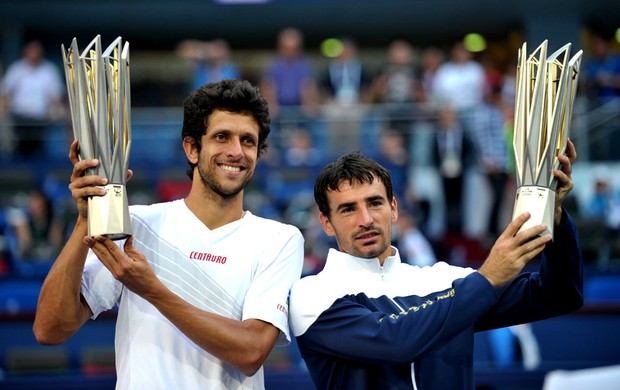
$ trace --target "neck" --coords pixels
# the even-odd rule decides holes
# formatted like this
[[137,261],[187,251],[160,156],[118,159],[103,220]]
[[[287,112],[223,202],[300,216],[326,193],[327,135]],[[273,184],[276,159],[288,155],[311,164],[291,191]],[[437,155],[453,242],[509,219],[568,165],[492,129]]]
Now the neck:
[[382,267],[383,267],[388,257],[393,256],[394,256],[396,252],[393,246],[390,245],[388,249],[378,257],[379,262]]
[[243,191],[231,198],[225,198],[212,194],[202,194],[193,187],[189,194],[184,201],[191,212],[211,230],[212,230],[238,220],[242,218],[245,213],[243,209]]

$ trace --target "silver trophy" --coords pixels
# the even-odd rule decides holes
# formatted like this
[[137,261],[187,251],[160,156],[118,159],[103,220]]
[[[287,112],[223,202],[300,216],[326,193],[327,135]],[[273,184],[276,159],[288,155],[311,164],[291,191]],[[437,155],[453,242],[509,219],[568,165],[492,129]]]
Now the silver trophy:
[[565,152],[570,126],[582,54],[581,50],[571,58],[571,43],[566,44],[554,53],[547,57],[547,39],[531,55],[527,55],[526,42],[518,52],[513,146],[515,155],[517,187],[513,219],[528,210],[532,217],[522,226],[521,230],[544,222],[549,229],[541,234],[553,236],[555,193],[557,186],[557,180],[553,175],[553,170],[561,167],[557,156]]
[[126,186],[128,165],[131,142],[129,55],[129,43],[122,44],[122,40],[119,36],[103,53],[99,34],[80,54],[75,37],[68,49],[61,45],[72,120],[74,137],[79,140],[79,156],[80,160],[97,158],[100,162],[99,166],[86,173],[99,175],[108,179],[108,184],[104,186],[107,193],[103,196],[93,196],[88,199],[88,236],[104,235],[114,240],[125,238],[131,234],[131,229]]

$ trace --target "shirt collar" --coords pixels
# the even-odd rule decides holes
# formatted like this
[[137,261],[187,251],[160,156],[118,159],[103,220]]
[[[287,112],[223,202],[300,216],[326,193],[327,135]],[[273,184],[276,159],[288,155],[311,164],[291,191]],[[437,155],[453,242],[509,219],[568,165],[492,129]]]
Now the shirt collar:
[[402,263],[398,249],[392,245],[393,255],[387,257],[382,268],[380,265],[378,258],[365,258],[357,257],[333,248],[329,250],[325,266],[325,269],[331,271],[335,271],[339,269],[356,270],[363,270],[369,272],[381,272],[383,267],[383,271],[384,273],[396,264]]

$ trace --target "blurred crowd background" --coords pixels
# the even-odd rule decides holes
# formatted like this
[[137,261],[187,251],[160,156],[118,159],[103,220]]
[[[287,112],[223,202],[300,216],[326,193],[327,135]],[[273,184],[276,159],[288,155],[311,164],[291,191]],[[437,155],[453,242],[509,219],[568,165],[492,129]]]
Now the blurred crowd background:
[[[315,175],[327,162],[352,149],[381,161],[391,172],[400,211],[395,240],[405,261],[423,266],[442,261],[476,268],[511,218],[516,188],[512,140],[517,52],[526,41],[529,54],[547,38],[550,53],[571,42],[571,54],[584,50],[570,132],[579,156],[573,172],[575,189],[565,204],[579,227],[586,265],[586,306],[579,314],[535,325],[530,329],[480,337],[476,358],[482,383],[498,388],[514,379],[524,388],[540,388],[544,375],[553,369],[587,368],[620,363],[620,340],[611,325],[620,318],[620,23],[620,4],[614,1],[518,1],[508,5],[489,1],[329,1],[323,0],[188,1],[164,2],[1,2],[0,11],[0,324],[3,334],[0,349],[0,385],[24,388],[44,379],[66,389],[75,379],[58,380],[68,374],[84,376],[105,388],[113,382],[113,312],[65,347],[37,347],[29,330],[41,283],[75,221],[75,207],[67,187],[72,167],[66,156],[73,137],[60,46],[76,38],[81,49],[100,33],[105,47],[118,36],[130,42],[132,137],[130,166],[136,173],[127,185],[131,205],[177,199],[190,188],[180,136],[183,99],[200,84],[227,78],[245,78],[257,85],[268,100],[273,121],[268,153],[261,159],[255,179],[246,190],[246,208],[256,214],[294,224],[303,231],[306,241],[305,275],[321,270],[330,242],[319,226],[312,192]],[[274,353],[269,361],[267,381],[273,388],[308,385],[294,346]]]

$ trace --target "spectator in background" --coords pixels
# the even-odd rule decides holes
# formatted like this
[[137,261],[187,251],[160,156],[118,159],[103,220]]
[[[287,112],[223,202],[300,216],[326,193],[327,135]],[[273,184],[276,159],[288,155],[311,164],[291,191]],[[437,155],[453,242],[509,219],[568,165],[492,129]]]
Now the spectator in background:
[[618,251],[620,246],[620,191],[614,187],[611,181],[612,173],[607,166],[602,165],[597,167],[593,173],[594,179],[594,191],[587,204],[585,211],[585,217],[591,221],[603,226],[606,232],[605,237],[598,249],[598,259],[604,266],[608,262],[612,251]]
[[13,123],[17,144],[15,149],[18,155],[24,157],[36,156],[43,151],[43,143],[47,126],[60,119],[64,114],[63,98],[64,92],[64,84],[56,67],[53,63],[46,59],[43,45],[38,41],[32,41],[23,46],[22,58],[11,64],[7,70],[0,87],[0,114],[9,115]]
[[597,33],[592,36],[589,56],[582,65],[583,84],[586,90],[590,110],[596,110],[601,119],[589,132],[598,136],[592,138],[589,146],[591,158],[598,160],[615,160],[620,159],[620,154],[616,146],[620,141],[620,120],[617,114],[620,107],[620,55],[613,50],[608,39],[603,35]]
[[437,262],[437,259],[432,244],[423,233],[419,227],[417,221],[412,212],[404,208],[400,209],[395,231],[395,241],[394,245],[400,248],[402,260],[409,264],[421,267],[427,266],[431,266]]
[[494,366],[500,368],[509,368],[521,365],[524,369],[529,371],[534,370],[540,366],[541,358],[539,343],[533,331],[531,323],[525,323],[517,325],[489,330],[486,334],[488,338],[490,351]]
[[414,261],[418,264],[426,264],[434,255],[433,250],[424,233],[424,225],[427,221],[430,211],[430,202],[422,197],[412,188],[410,180],[410,155],[404,143],[404,137],[401,132],[391,129],[383,129],[380,135],[377,150],[369,154],[374,160],[385,168],[390,174],[394,196],[402,207],[403,218],[398,221],[395,240],[403,247],[405,261]]
[[301,228],[309,220],[305,215],[313,205],[312,194],[314,178],[324,162],[324,155],[322,150],[316,146],[311,133],[306,129],[300,127],[289,131],[285,136],[282,157],[283,164],[276,169],[270,169],[266,174],[266,182],[263,188],[270,196],[272,203],[280,213],[286,221]]
[[306,166],[315,167],[323,162],[323,157],[321,151],[316,147],[311,134],[306,128],[299,128],[290,132],[287,137],[286,146],[283,155],[285,165],[291,167]]
[[433,165],[433,148],[435,137],[435,128],[437,120],[437,107],[432,98],[433,87],[437,71],[445,59],[443,51],[435,46],[429,46],[422,51],[420,68],[418,76],[419,82],[419,100],[415,107],[416,117],[414,124],[411,142],[408,146],[410,151],[412,165],[429,167]]
[[462,206],[464,174],[472,152],[469,138],[455,112],[447,106],[440,107],[438,122],[436,130],[436,161],[442,182],[445,208],[445,227],[448,235],[454,235],[458,236],[462,233],[463,219]]
[[392,129],[383,129],[380,135],[376,151],[372,154],[375,160],[389,171],[392,178],[392,183],[395,196],[400,203],[406,206],[410,206],[409,197],[409,153],[404,142],[405,136],[399,131]]
[[473,140],[476,147],[478,164],[490,187],[491,191],[490,213],[487,225],[487,233],[494,240],[500,232],[500,219],[507,178],[507,170],[506,113],[504,107],[501,88],[499,86],[491,89],[488,94],[484,104],[479,107],[474,114],[474,122]]
[[421,57],[421,66],[419,79],[421,84],[421,100],[424,102],[428,102],[432,100],[432,95],[437,72],[445,60],[443,51],[435,46],[429,46],[423,50]]
[[488,96],[490,90],[494,88],[502,88],[504,80],[505,73],[499,68],[498,63],[494,57],[488,51],[484,51],[480,53],[477,61],[480,65],[484,71],[485,79],[483,91],[483,102]]
[[517,58],[512,58],[508,63],[502,77],[501,83],[501,87],[502,99],[507,110],[514,110],[514,108],[516,97],[516,85],[517,63],[518,62]]
[[7,243],[9,234],[8,230],[9,228],[7,218],[7,212],[6,208],[4,204],[0,204],[0,277],[4,276],[8,273],[9,269],[9,260],[10,256],[9,252],[8,243]]
[[505,191],[510,194],[516,194],[516,179],[515,181],[516,169],[513,143],[514,131],[514,116],[516,93],[517,58],[513,58],[508,64],[504,72],[504,76],[502,80],[501,92],[505,115],[504,134],[505,149],[507,154],[506,161],[506,175],[507,175]]
[[482,104],[486,85],[486,77],[484,69],[478,62],[473,59],[472,53],[468,51],[462,42],[457,42],[452,47],[449,60],[441,65],[437,71],[434,81],[432,94],[435,101],[442,106],[446,106],[455,111],[460,122],[466,132],[472,131],[472,113]]
[[413,47],[407,42],[403,40],[395,40],[388,46],[388,62],[382,69],[373,82],[373,94],[375,102],[385,104],[388,117],[388,127],[398,131],[404,136],[405,145],[408,149],[414,113],[414,103],[420,99],[421,88],[413,61]]
[[309,121],[316,116],[318,105],[318,88],[315,74],[311,62],[305,57],[303,49],[304,37],[300,30],[293,28],[287,28],[280,31],[277,40],[277,54],[268,65],[261,81],[261,92],[268,102],[271,116],[275,126],[280,133],[279,136],[283,136],[286,130],[300,126],[308,126]]
[[329,61],[321,84],[323,88],[322,98],[324,113],[328,123],[327,134],[330,154],[345,152],[360,148],[360,128],[362,120],[366,114],[367,108],[364,103],[369,103],[370,79],[361,61],[358,57],[357,46],[351,39],[341,39],[342,49],[339,55]]
[[370,79],[361,61],[358,56],[358,51],[356,43],[352,39],[345,38],[341,40],[342,48],[339,55],[328,62],[322,85],[325,92],[324,100],[328,102],[336,102],[344,106],[360,103],[365,103],[369,101],[369,93]]
[[22,206],[10,208],[8,214],[8,223],[13,232],[14,242],[12,254],[16,261],[41,262],[52,262],[58,254],[64,238],[64,225],[62,217],[54,212],[51,199],[41,190],[34,189],[28,193]]
[[616,230],[620,229],[620,192],[612,187],[611,181],[612,173],[605,165],[595,168],[593,173],[594,179],[594,192],[588,203],[587,209],[587,217],[594,219],[598,219],[602,221],[606,221],[611,228]]
[[240,78],[240,72],[237,66],[230,61],[230,48],[228,42],[222,39],[216,39],[211,41],[206,41],[188,40],[181,42],[177,50],[177,54],[182,58],[189,61],[193,67],[192,90],[196,89],[202,85],[207,83],[220,81],[225,79],[236,78]]
[[[336,245],[335,239],[326,236],[316,215],[318,215],[319,211],[312,196],[310,200],[312,204],[308,209],[302,224],[300,227],[305,240],[304,247],[304,266],[302,272],[302,277],[308,275],[316,274],[322,270],[325,264],[325,259],[330,247]],[[308,200],[304,198],[304,201]]]
[[610,42],[600,34],[593,34],[591,41],[591,51],[589,59],[586,61],[583,74],[586,88],[590,98],[596,106],[604,103],[614,98],[620,98],[620,55],[613,52],[610,46]]

